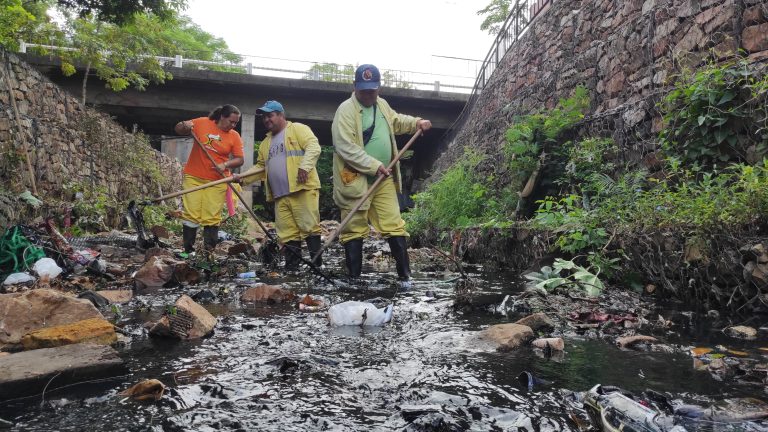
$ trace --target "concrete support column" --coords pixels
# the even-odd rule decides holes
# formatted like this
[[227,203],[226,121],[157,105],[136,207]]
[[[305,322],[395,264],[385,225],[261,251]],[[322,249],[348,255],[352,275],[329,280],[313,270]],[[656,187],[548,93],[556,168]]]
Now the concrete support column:
[[[254,148],[256,119],[256,115],[242,112],[241,115],[241,138],[243,142],[244,150],[244,163],[241,168],[241,172],[246,171],[254,165]],[[250,208],[253,204],[252,195],[253,194],[251,186],[243,186],[243,197],[246,202],[244,204]]]

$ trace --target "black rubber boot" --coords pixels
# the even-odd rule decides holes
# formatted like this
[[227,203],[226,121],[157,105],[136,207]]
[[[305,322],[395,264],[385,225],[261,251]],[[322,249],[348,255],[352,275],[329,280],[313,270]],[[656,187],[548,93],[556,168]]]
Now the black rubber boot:
[[405,288],[410,288],[410,283],[409,283],[411,274],[410,267],[409,258],[407,250],[407,238],[403,236],[396,237],[391,237],[387,239],[390,247],[391,253],[396,263],[396,269],[398,274],[398,278],[401,282],[401,286]]
[[285,270],[293,271],[298,269],[301,262],[301,249],[302,251],[301,241],[290,241],[285,243]]
[[349,278],[356,278],[360,277],[362,269],[363,243],[363,239],[355,239],[344,243],[345,255],[345,262]]
[[196,241],[197,229],[196,227],[190,227],[183,224],[183,244],[184,250],[187,254],[194,252],[195,242]]
[[205,226],[203,230],[203,237],[205,249],[209,251],[213,251],[218,243],[218,226]]
[[321,248],[321,239],[320,235],[314,235],[306,238],[306,242],[307,246],[310,256],[310,260],[314,259],[313,264],[320,268],[323,265],[322,260],[322,254],[315,259],[314,258],[315,256]]

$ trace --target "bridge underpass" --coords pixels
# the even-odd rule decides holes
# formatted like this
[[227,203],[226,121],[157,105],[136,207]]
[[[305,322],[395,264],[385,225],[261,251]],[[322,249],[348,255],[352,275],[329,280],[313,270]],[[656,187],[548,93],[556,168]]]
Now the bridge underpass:
[[[344,83],[260,76],[225,72],[180,68],[168,68],[174,78],[161,85],[150,84],[144,92],[130,88],[119,93],[108,89],[96,76],[89,76],[87,87],[87,103],[110,115],[128,130],[136,129],[147,134],[158,150],[160,139],[174,136],[173,127],[178,121],[206,115],[214,107],[228,103],[238,106],[243,114],[238,129],[245,143],[246,157],[244,169],[253,165],[253,146],[247,144],[263,138],[266,132],[256,114],[256,109],[269,99],[279,100],[285,107],[288,120],[309,124],[323,146],[331,146],[331,124],[336,107],[352,94],[352,83]],[[398,112],[430,119],[434,128],[414,144],[414,157],[406,163],[411,174],[406,180],[406,186],[429,169],[436,158],[441,137],[459,115],[468,98],[468,94],[383,87],[380,94]],[[58,58],[28,54],[19,55],[58,85],[77,97],[81,98],[83,73],[81,68],[72,77],[63,76]],[[401,136],[398,140],[400,147],[408,140],[409,136]]]

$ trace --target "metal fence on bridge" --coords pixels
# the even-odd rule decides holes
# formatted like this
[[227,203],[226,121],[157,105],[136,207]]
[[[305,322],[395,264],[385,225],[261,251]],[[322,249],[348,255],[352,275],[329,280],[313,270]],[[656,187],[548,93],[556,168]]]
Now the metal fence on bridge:
[[506,53],[529,28],[530,22],[554,0],[516,0],[510,7],[510,12],[495,39],[480,68],[469,98],[462,111],[453,124],[442,137],[441,141],[450,143],[465,124],[480,95]]
[[[169,67],[203,69],[263,76],[322,81],[345,82],[352,83],[354,78],[355,65],[343,64],[243,55],[239,55],[241,62],[219,62],[185,58],[181,55],[173,56],[144,56],[154,58],[164,66]],[[473,88],[475,76],[448,75],[381,68],[383,86],[389,87],[461,93],[469,93]],[[76,51],[76,48],[37,44],[20,41],[20,50],[21,54],[33,50],[44,55],[57,51]]]

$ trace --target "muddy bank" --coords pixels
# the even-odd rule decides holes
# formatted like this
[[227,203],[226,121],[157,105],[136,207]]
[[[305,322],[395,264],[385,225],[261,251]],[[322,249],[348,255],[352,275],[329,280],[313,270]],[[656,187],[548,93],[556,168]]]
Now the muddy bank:
[[[707,236],[691,237],[682,232],[672,231],[649,233],[630,233],[613,236],[604,253],[625,254],[620,266],[606,282],[615,287],[644,291],[660,302],[673,301],[682,302],[705,314],[710,310],[719,315],[734,315],[734,320],[747,319],[758,326],[768,319],[768,286],[768,235],[761,226],[753,226],[738,232],[721,233],[714,231]],[[544,265],[550,265],[555,257],[554,250],[555,234],[518,227],[503,229],[475,229],[457,230],[441,236],[433,233],[414,239],[415,244],[426,247],[438,244],[445,250],[449,250],[466,262],[483,264],[510,274],[518,274],[528,271],[537,271]]]

